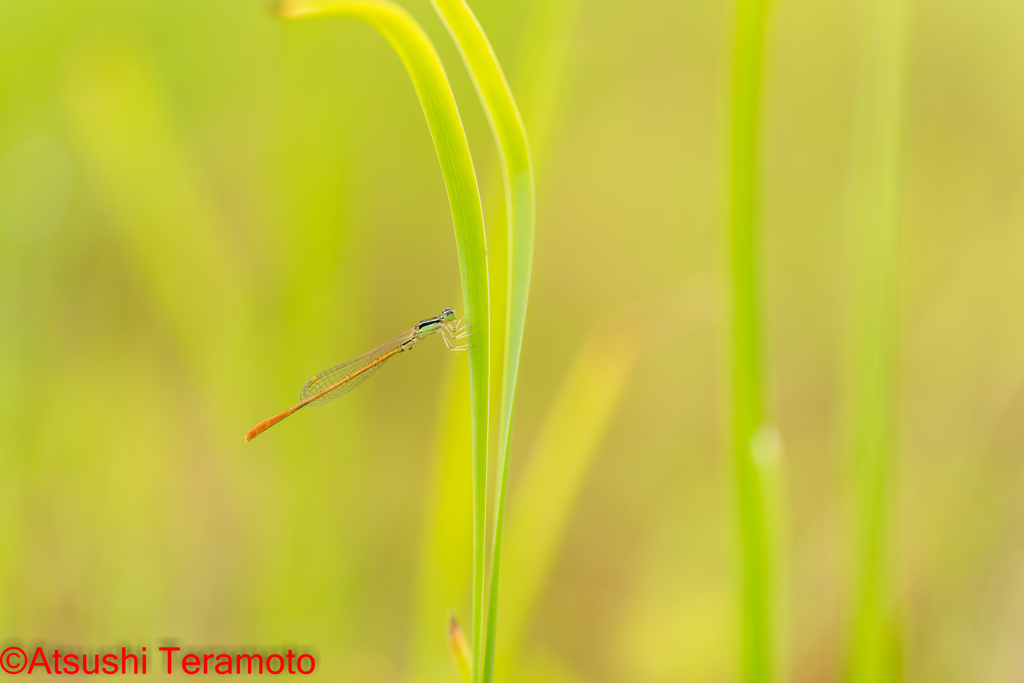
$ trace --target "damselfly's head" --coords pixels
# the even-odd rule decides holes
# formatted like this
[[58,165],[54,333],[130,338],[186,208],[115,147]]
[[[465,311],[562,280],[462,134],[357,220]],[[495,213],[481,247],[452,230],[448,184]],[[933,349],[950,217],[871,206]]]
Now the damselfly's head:
[[444,322],[448,323],[453,322],[456,318],[455,314],[453,310],[449,308],[445,308],[442,312],[441,316]]

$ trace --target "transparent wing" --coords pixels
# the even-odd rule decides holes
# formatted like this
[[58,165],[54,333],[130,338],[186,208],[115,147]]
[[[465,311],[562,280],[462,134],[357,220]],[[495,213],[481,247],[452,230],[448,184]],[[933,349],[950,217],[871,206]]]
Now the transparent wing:
[[302,403],[316,396],[307,405],[311,407],[323,405],[332,401],[347,393],[364,382],[378,370],[386,360],[400,352],[401,346],[415,336],[415,328],[385,342],[368,352],[337,365],[311,377],[305,384],[300,393]]

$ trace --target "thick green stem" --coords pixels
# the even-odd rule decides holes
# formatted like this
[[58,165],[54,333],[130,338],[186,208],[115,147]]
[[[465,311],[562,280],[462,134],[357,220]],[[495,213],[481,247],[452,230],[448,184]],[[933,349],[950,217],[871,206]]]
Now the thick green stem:
[[778,666],[776,613],[778,608],[775,588],[774,555],[775,533],[771,511],[773,476],[766,476],[765,464],[758,456],[759,433],[765,420],[760,319],[757,213],[758,126],[760,115],[760,94],[767,9],[767,0],[736,0],[729,130],[729,227],[731,287],[730,311],[731,315],[731,439],[738,506],[741,564],[743,678],[750,683],[766,683],[776,680]]

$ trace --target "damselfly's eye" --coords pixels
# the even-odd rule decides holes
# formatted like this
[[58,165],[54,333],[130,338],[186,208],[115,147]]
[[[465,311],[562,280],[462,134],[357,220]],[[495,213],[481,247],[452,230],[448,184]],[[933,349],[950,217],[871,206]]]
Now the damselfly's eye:
[[447,308],[443,310],[442,315],[445,321],[450,321],[454,320],[455,316],[454,312],[451,308]]

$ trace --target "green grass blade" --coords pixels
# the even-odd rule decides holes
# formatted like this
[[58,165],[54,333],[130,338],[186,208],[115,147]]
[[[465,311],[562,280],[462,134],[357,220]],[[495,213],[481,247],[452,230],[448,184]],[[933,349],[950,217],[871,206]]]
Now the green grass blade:
[[573,89],[566,79],[571,70],[575,45],[578,37],[579,18],[582,0],[548,0],[533,4],[532,13],[526,24],[527,38],[516,60],[513,79],[518,94],[517,103],[525,125],[530,130],[529,145],[535,173],[544,166],[553,136],[561,127],[566,102]]
[[905,7],[903,0],[862,0],[858,5],[859,43],[856,116],[854,120],[851,217],[852,243],[851,342],[848,385],[849,396],[854,514],[854,604],[849,647],[848,680],[852,683],[883,683],[899,679],[897,641],[892,621],[888,575],[890,554],[888,549],[895,410],[895,290],[899,211],[899,162]]
[[572,511],[605,431],[618,405],[641,350],[639,337],[617,317],[614,326],[605,320],[593,329],[573,360],[546,414],[516,493],[511,514],[515,524],[509,528],[506,550],[508,576],[502,600],[504,617],[499,652],[503,657],[502,672],[506,671],[511,656],[517,651],[530,614],[534,610],[560,546]]
[[481,200],[471,156],[462,122],[442,63],[424,31],[406,11],[394,3],[382,1],[341,2],[293,0],[280,3],[279,12],[285,19],[331,15],[362,19],[379,31],[397,52],[408,72],[421,103],[439,159],[453,216],[466,319],[473,336],[468,352],[473,466],[473,595],[474,632],[482,628],[480,617],[483,613],[486,528],[486,498],[489,409],[489,325],[487,264]]
[[[529,131],[529,147],[534,169],[535,183],[552,133],[561,123],[564,106],[571,88],[565,87],[565,78],[571,63],[570,53],[577,31],[580,0],[547,0],[532,6],[524,30],[524,39],[509,75],[516,93],[516,102],[525,126]],[[493,339],[504,339],[507,307],[508,253],[508,218],[506,214],[505,173],[503,169],[499,174],[489,176],[484,194],[484,209],[490,283],[491,333]],[[501,405],[502,387],[497,378],[504,376],[505,357],[494,353],[491,358],[492,405]]]
[[729,352],[731,376],[731,443],[738,509],[741,563],[743,678],[750,683],[768,683],[778,679],[776,605],[772,519],[769,509],[771,477],[766,477],[755,452],[755,438],[765,419],[763,399],[761,333],[759,316],[757,214],[756,210],[758,125],[760,114],[760,95],[768,0],[737,0],[735,9],[729,135],[729,240],[731,287],[731,348]]
[[[451,546],[450,540],[472,535],[450,511],[453,498],[463,499],[452,477],[470,479],[470,442],[445,436],[435,455],[435,471],[446,473],[433,479],[425,508],[427,522],[417,580],[417,606],[409,672],[414,680],[447,680],[450,676],[450,657],[437,646],[437,616],[442,610],[463,605],[464,595],[452,589],[463,585],[464,576],[452,559],[461,554]],[[512,79],[517,85],[517,100],[523,119],[531,125],[530,150],[536,167],[542,160],[546,142],[557,126],[565,99],[564,76],[568,69],[570,45],[574,37],[580,5],[579,0],[550,0],[532,7]],[[507,232],[502,176],[496,176],[485,208],[490,284],[491,336],[504,339]],[[468,411],[468,377],[462,367],[457,374],[455,389],[441,392],[442,416]],[[497,637],[496,657],[507,662],[514,653],[502,643],[510,634],[510,627],[504,625]],[[491,359],[491,378],[501,376],[505,359],[494,354]],[[441,417],[438,424],[441,434],[450,434],[453,428],[448,417]],[[500,383],[492,382],[492,406],[500,403]],[[465,462],[465,472],[450,472],[460,462]],[[468,509],[470,494],[467,490],[463,506]],[[515,569],[505,572],[506,577],[516,577]]]
[[443,389],[440,393],[437,438],[424,513],[423,537],[417,571],[415,609],[407,680],[424,681],[446,681],[451,679],[451,656],[442,649],[439,633],[443,624],[442,616],[449,610],[465,613],[466,586],[469,582],[470,569],[464,559],[471,556],[472,462],[469,416],[470,397],[467,367],[462,358],[449,362]]
[[498,469],[497,502],[489,584],[486,630],[474,623],[473,646],[473,679],[475,683],[492,680],[508,464],[512,418],[532,267],[535,217],[534,179],[529,147],[523,124],[510,89],[485,33],[463,0],[431,0],[456,43],[473,80],[498,147],[504,183],[508,232],[508,262],[502,395],[498,429]]

